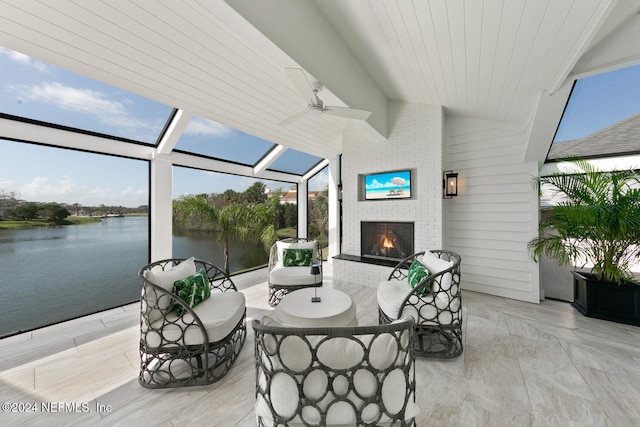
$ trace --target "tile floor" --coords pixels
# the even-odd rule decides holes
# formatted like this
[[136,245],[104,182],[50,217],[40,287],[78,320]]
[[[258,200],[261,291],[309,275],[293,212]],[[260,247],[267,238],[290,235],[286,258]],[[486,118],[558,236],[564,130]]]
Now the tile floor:
[[[457,359],[445,361],[417,359],[417,399],[421,409],[417,426],[640,426],[640,328],[587,318],[581,315],[567,303],[548,300],[538,305],[470,292],[463,292],[465,353]],[[230,426],[255,426],[253,407],[254,401],[253,335],[250,326],[243,350],[233,369],[223,381],[210,386],[165,390],[146,390],[137,384],[138,348],[138,304],[134,304],[0,340],[0,401],[12,403],[23,413],[0,412],[0,426],[64,425],[69,426],[183,426],[187,425]],[[238,277],[234,280],[246,297],[248,322],[272,310],[267,301],[266,270],[258,270]],[[349,293],[356,302],[359,324],[376,324],[375,288],[342,283],[331,279],[330,265],[325,263],[325,286],[333,286]]]

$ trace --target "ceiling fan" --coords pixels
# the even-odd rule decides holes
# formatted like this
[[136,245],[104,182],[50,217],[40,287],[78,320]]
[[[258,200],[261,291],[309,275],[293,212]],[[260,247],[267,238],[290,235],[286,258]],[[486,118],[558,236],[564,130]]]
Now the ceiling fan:
[[279,125],[284,126],[288,125],[307,116],[319,116],[327,114],[351,119],[366,120],[371,113],[370,111],[338,106],[325,106],[323,101],[317,94],[323,87],[321,83],[316,81],[310,83],[303,69],[297,68],[284,68],[287,74],[302,97],[309,102],[306,109],[280,122]]

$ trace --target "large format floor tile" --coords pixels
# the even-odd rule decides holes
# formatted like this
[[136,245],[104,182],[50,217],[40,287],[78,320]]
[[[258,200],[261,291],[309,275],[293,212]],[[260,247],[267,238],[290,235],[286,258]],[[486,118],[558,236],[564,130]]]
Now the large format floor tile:
[[[538,305],[470,292],[463,292],[464,353],[455,360],[432,360],[420,358],[416,362],[417,402],[421,409],[417,426],[565,426],[569,425],[640,426],[640,328],[586,318],[565,302],[545,301]],[[37,404],[38,413],[0,413],[0,425],[15,426],[85,425],[168,426],[200,425],[249,427],[255,425],[253,410],[255,392],[253,334],[249,325],[247,340],[233,369],[221,382],[210,386],[163,390],[146,390],[137,383],[138,361],[138,303],[5,339],[0,341],[0,399],[7,402]],[[357,317],[360,325],[377,324],[376,287],[347,284],[331,278],[331,267],[328,262],[325,266],[326,286],[333,286],[350,294],[357,305]],[[273,311],[267,302],[266,270],[259,270],[242,276],[237,281],[246,298],[248,323]]]

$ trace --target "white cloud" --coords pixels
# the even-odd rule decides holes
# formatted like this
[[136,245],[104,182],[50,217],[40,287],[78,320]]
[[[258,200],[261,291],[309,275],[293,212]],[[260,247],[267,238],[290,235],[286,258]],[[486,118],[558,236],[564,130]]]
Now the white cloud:
[[108,189],[100,187],[97,187],[90,190],[83,198],[82,204],[86,206],[97,206],[101,204],[108,206],[115,206],[136,207],[142,205],[148,205],[149,201],[147,191],[142,189],[135,190],[129,187],[123,190],[119,191],[112,189]]
[[43,63],[32,58],[27,55],[17,52],[0,46],[0,55],[4,55],[8,57],[12,60],[21,64],[29,66],[34,68],[39,71],[44,72],[48,72],[49,70],[46,64]]
[[23,85],[13,88],[26,99],[38,102],[43,102],[67,110],[92,116],[104,123],[118,128],[137,129],[147,129],[151,126],[145,122],[132,117],[125,106],[126,101],[122,102],[110,99],[108,95],[96,90],[75,88],[56,82],[44,82],[38,85],[30,86]]
[[225,137],[232,133],[232,129],[226,126],[213,121],[207,120],[199,117],[195,117],[191,119],[184,132],[185,134],[196,135],[208,135],[218,137]]
[[118,204],[121,205],[131,207],[135,207],[143,205],[148,205],[149,203],[148,191],[146,188],[134,189],[129,187],[122,191],[120,195],[120,199],[122,202]]
[[147,194],[147,190],[143,189],[134,189],[130,187],[127,188],[122,191],[123,196],[124,195],[145,195]]
[[328,188],[329,180],[328,171],[325,170],[319,173],[312,178],[309,182],[309,191],[323,191]]
[[66,176],[56,180],[52,180],[46,177],[41,176],[37,176],[30,182],[21,187],[18,191],[22,199],[29,201],[40,202],[53,202],[71,204],[78,203],[83,206],[96,206],[101,205],[135,207],[148,204],[148,194],[146,189],[133,189],[129,187],[121,191],[99,187],[90,188],[76,183],[70,177]]
[[[383,183],[379,182],[378,180],[374,179],[365,187],[368,189],[376,189],[391,188],[403,185],[409,185],[410,183],[409,181],[402,178],[395,177],[390,180]],[[400,180],[395,182],[394,180]]]
[[18,191],[23,199],[28,201],[43,202],[65,202],[65,199],[77,193],[78,189],[75,183],[67,176],[62,177],[54,182],[50,182],[49,178],[41,176],[35,176],[32,181],[24,185]]
[[377,189],[386,187],[389,184],[382,184],[378,181],[375,179],[373,179],[366,187],[369,189]]
[[0,191],[6,191],[4,192],[14,191],[14,183],[12,180],[6,179],[0,179]]
[[36,101],[46,102],[68,110],[95,115],[101,114],[114,115],[124,115],[126,112],[122,104],[116,101],[111,101],[103,94],[97,91],[85,89],[79,89],[64,85],[57,82],[45,82],[37,86],[33,86],[26,88],[25,98]]

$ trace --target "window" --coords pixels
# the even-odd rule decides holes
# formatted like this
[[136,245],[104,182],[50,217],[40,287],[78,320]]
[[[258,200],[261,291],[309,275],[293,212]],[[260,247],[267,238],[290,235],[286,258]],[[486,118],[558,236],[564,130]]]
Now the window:
[[[308,218],[308,234],[309,238],[318,240],[323,248],[328,245],[328,233],[329,229],[328,222],[328,175],[329,167],[327,166],[309,179],[308,184],[309,199]],[[322,253],[326,256],[325,249]]]
[[[282,201],[291,184],[190,168],[173,166],[173,194],[174,204],[185,196],[204,195],[208,204],[219,210],[233,204],[251,204],[264,203],[270,198],[279,196],[275,216],[270,222],[275,225],[277,233],[286,233],[291,224],[286,224],[287,210],[292,210],[295,219],[296,206],[285,205]],[[213,221],[202,221],[198,218],[186,218],[174,216],[173,239],[173,256],[178,257],[194,256],[208,261],[224,269],[224,235]],[[229,272],[233,273],[265,265],[268,261],[268,249],[258,238],[243,240],[237,237],[232,229],[228,237],[229,265]],[[295,236],[295,223],[293,230]]]
[[148,262],[149,242],[148,209],[149,163],[145,161],[9,141],[0,139],[0,278],[0,291],[5,301],[12,301],[0,310],[0,336],[33,329],[129,303],[139,299],[140,285],[135,271]]
[[595,158],[640,153],[640,64],[580,79],[576,81],[549,153],[547,160],[552,161],[570,157]]
[[0,86],[0,113],[1,113],[125,139],[148,144],[156,144],[172,112],[173,108],[148,99],[40,61],[12,50],[0,47],[0,68],[4,72]]
[[180,138],[175,148],[177,150],[247,165],[254,166],[270,150],[275,147],[275,144],[225,126],[211,120],[196,116],[192,118]]
[[287,149],[283,154],[274,161],[268,169],[270,170],[301,175],[303,175],[323,160],[322,158],[305,153],[292,149]]

